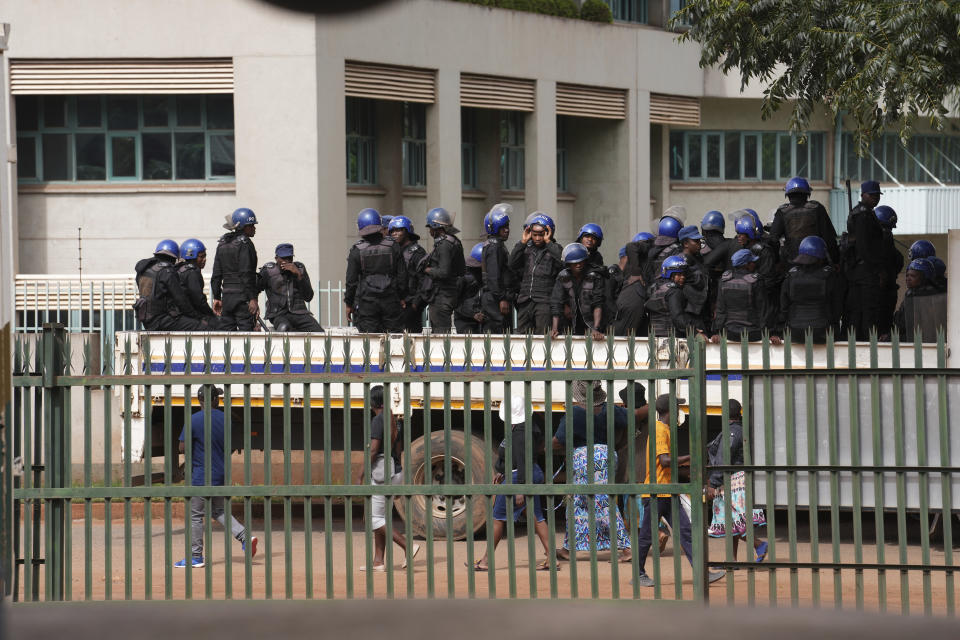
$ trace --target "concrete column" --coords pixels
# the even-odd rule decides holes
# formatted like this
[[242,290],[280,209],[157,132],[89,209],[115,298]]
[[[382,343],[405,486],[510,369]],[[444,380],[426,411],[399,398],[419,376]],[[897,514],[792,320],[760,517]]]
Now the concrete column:
[[420,216],[425,216],[427,210],[440,206],[455,214],[459,222],[462,195],[461,154],[461,110],[459,98],[459,71],[455,69],[439,69],[437,73],[437,100],[435,104],[427,106],[426,112],[427,144],[427,192],[426,209]]
[[631,89],[628,95],[628,127],[631,131],[629,155],[630,203],[629,211],[633,214],[628,232],[628,239],[641,230],[648,230],[650,225],[651,165],[651,149],[649,115],[650,91]]
[[334,286],[345,277],[345,259],[348,249],[347,240],[356,238],[353,213],[347,210],[345,163],[345,133],[346,129],[344,77],[344,58],[317,57],[317,183],[318,249],[316,257],[317,275],[313,276],[315,289],[325,285],[327,280],[331,280]]
[[[960,345],[960,295],[948,296],[947,327],[946,343],[954,347],[947,352],[953,354],[957,352],[957,345]],[[954,287],[960,280],[960,229],[950,229],[947,236],[948,242],[947,264],[948,268],[948,282],[955,282]],[[957,367],[960,362],[960,355],[948,355],[947,367]]]
[[554,216],[557,211],[556,155],[557,151],[556,130],[556,82],[547,80],[538,80],[536,84],[535,111],[525,118],[525,204],[527,211],[542,210]]

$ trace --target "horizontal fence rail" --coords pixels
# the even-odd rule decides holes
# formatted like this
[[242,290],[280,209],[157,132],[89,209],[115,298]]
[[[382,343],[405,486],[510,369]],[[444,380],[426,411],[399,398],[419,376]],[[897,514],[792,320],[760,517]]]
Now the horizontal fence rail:
[[[951,409],[960,403],[960,375],[946,366],[946,344],[899,343],[811,342],[706,344],[694,339],[507,336],[430,336],[117,333],[108,353],[60,327],[48,326],[37,336],[17,336],[8,470],[19,463],[24,471],[12,479],[15,512],[2,518],[13,546],[6,583],[17,600],[422,597],[619,598],[842,607],[955,615],[953,516],[960,493],[960,442],[952,433]],[[223,459],[216,467],[211,448],[178,450],[179,440],[214,439],[216,406],[223,407]],[[386,474],[374,451],[395,451],[401,472]],[[190,567],[193,539],[203,540],[204,566]],[[663,426],[653,429],[660,395],[668,399]],[[374,417],[372,398],[382,384],[384,417]],[[221,401],[196,393],[213,385],[222,390]],[[517,435],[500,417],[517,411]],[[742,431],[731,403],[742,403]],[[225,527],[212,523],[225,504]],[[526,507],[516,520],[509,515],[518,502]],[[742,460],[734,457],[742,432]],[[212,474],[222,465],[222,485]]]

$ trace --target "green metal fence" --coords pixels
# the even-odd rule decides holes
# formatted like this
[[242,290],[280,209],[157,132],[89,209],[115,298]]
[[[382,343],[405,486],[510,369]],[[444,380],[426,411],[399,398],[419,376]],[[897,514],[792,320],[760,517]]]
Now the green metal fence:
[[[614,367],[612,337],[598,344],[611,355],[606,367],[594,367],[594,341],[586,340],[587,362],[574,362],[574,339],[524,338],[524,364],[491,365],[493,337],[466,338],[465,349],[455,354],[449,337],[426,338],[426,352],[442,351],[442,366],[417,358],[407,337],[402,368],[371,359],[371,336],[362,337],[359,354],[346,341],[336,350],[337,338],[314,336],[325,357],[315,361],[311,345],[294,355],[289,339],[271,341],[260,366],[247,338],[195,336],[203,346],[203,362],[193,362],[190,347],[178,365],[169,339],[145,337],[136,358],[130,340],[118,346],[117,364],[105,357],[103,371],[89,371],[89,347],[75,365],[74,335],[49,324],[35,343],[22,337],[16,341],[10,462],[21,458],[25,472],[13,480],[14,514],[3,522],[11,528],[13,571],[9,581],[15,601],[190,598],[517,597],[664,598],[698,601],[707,597],[704,510],[701,505],[705,424],[703,346],[697,342],[685,367],[649,361]],[[683,568],[678,551],[669,563],[654,543],[647,569],[658,585],[649,591],[630,581],[639,571],[638,557],[622,547],[637,548],[636,496],[648,492],[670,494],[675,522],[683,494],[692,496],[693,570]],[[179,480],[176,441],[182,428],[186,442],[192,441],[188,417],[196,409],[204,412],[204,441],[211,442],[210,403],[192,399],[201,384],[224,385],[224,486],[210,486],[211,452],[206,449],[204,486]],[[670,393],[672,483],[644,484],[638,474],[639,427],[633,391],[638,382]],[[369,389],[383,383],[387,399],[400,394],[403,482],[376,487],[357,478],[371,478]],[[525,403],[526,479],[494,483],[493,459],[504,430],[496,414],[496,385],[507,385],[503,403]],[[574,382],[600,381],[608,418],[603,424],[588,410],[584,451],[569,437],[554,457],[549,450],[555,421],[574,412]],[[386,541],[398,527],[407,540],[423,547],[415,559],[408,543],[405,571],[395,567],[400,553],[388,542],[384,573],[357,570],[372,564],[375,534],[371,529],[372,496],[380,494],[396,501],[403,525],[386,518]],[[505,542],[494,554],[493,509],[496,496],[542,498],[549,532],[544,570],[539,570],[532,508],[517,523],[507,517]],[[577,455],[593,461],[595,452],[620,438],[627,461],[626,480],[618,483],[597,480],[606,470],[585,464],[583,485],[569,476]],[[228,527],[219,533],[211,522],[212,498],[227,497],[246,530],[260,539],[258,555],[248,543],[239,557]],[[205,567],[174,569],[175,561],[191,556],[187,502],[194,496],[204,498]],[[619,501],[627,524],[625,538],[618,541],[615,515],[609,551],[602,549],[603,503],[594,496],[609,496],[610,513]],[[588,550],[557,559],[563,534],[576,541],[578,521],[587,527]],[[564,367],[532,367],[539,347],[566,353]],[[626,430],[614,429],[614,392],[626,384]],[[144,459],[134,460],[134,422],[139,411],[146,423]],[[688,388],[689,431],[678,429],[677,388]],[[688,440],[691,457],[688,479],[679,480],[676,455]],[[533,422],[546,424],[547,452],[532,450]],[[533,385],[545,383],[544,413],[533,412]],[[440,410],[413,410],[410,397],[419,384],[427,409],[440,402]],[[163,362],[153,361],[146,340],[163,341]],[[231,362],[230,340],[242,342],[243,363]],[[216,339],[228,342],[223,361],[212,358]],[[427,512],[422,537],[416,535],[417,509]],[[456,389],[468,411],[453,411],[451,395]],[[485,576],[475,565],[485,548],[490,564]],[[322,453],[322,482],[315,482],[314,457]],[[541,464],[546,482],[534,483],[532,462]],[[483,343],[483,361],[472,361],[472,344]],[[629,339],[629,353],[640,353],[646,341]],[[418,476],[412,457],[414,448],[424,461]],[[594,407],[594,387],[588,383],[585,404]],[[577,513],[573,496],[585,496],[586,506]],[[282,465],[282,481],[273,483],[274,464]],[[391,451],[390,429],[385,429],[383,450]],[[466,541],[454,540],[463,518]],[[191,447],[187,446],[183,463],[191,470]],[[512,459],[512,440],[506,437],[506,460]],[[236,474],[231,463],[241,460],[243,472]],[[646,354],[657,351],[651,339]]]

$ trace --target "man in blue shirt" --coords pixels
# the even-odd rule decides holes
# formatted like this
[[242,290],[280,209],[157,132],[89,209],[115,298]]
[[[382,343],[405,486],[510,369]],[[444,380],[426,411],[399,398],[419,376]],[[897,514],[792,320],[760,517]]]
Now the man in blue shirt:
[[[197,396],[201,408],[192,415],[190,424],[192,448],[192,458],[191,485],[196,486],[205,486],[205,420],[204,403],[209,401],[210,435],[210,486],[224,486],[224,413],[216,408],[221,390],[211,385],[206,385],[199,388]],[[192,567],[199,568],[204,566],[203,548],[203,538],[206,498],[194,495],[190,500],[192,560]],[[231,532],[245,551],[247,541],[250,542],[251,557],[256,555],[257,547],[257,537],[251,537],[241,524],[231,515],[227,514],[225,510],[229,503],[225,497],[211,497],[211,516],[225,528],[227,515],[229,515]],[[186,429],[181,432],[179,449],[181,453],[185,452],[185,440]],[[187,563],[185,558],[173,565],[178,568],[185,568]]]

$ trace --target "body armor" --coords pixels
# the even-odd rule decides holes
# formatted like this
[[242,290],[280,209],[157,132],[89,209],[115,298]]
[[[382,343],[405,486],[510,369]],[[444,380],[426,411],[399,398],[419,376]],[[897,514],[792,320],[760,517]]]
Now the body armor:
[[[286,274],[276,262],[267,262],[262,269],[266,276],[265,289],[267,300],[267,309],[265,315],[266,319],[272,319],[280,313],[305,314],[309,313],[306,303],[300,295],[297,286],[297,280],[295,276]],[[303,272],[305,268],[302,263],[297,262],[293,263]]]
[[379,294],[390,290],[393,284],[395,267],[394,262],[394,241],[390,238],[383,237],[377,244],[372,244],[365,239],[360,241],[356,245],[359,252],[361,267],[361,277],[359,291],[360,296],[368,293]]

